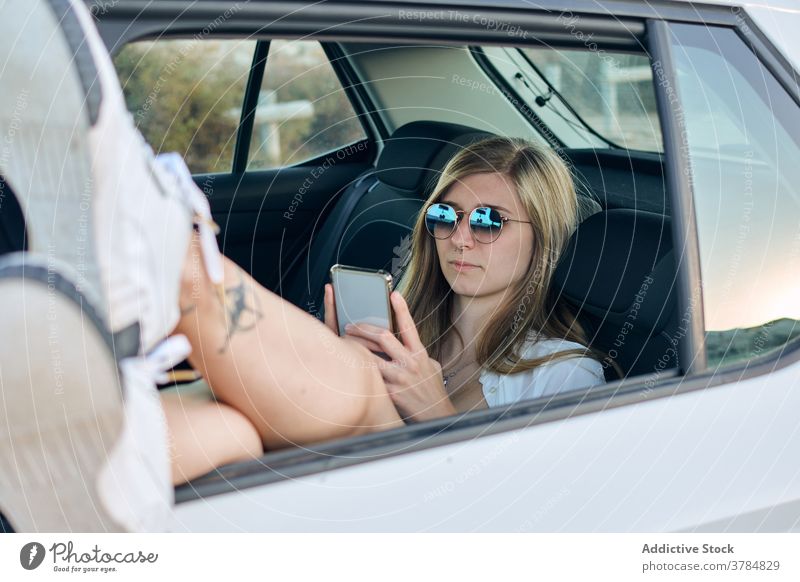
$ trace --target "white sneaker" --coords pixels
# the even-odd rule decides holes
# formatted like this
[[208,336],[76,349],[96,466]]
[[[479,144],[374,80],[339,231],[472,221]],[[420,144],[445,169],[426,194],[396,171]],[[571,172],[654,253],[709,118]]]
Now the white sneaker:
[[139,324],[142,353],[146,353],[174,329],[180,316],[178,305],[180,275],[188,248],[193,220],[199,224],[206,242],[210,236],[214,245],[203,248],[213,282],[222,281],[222,265],[214,239],[208,200],[194,184],[180,156],[170,155],[164,164],[158,162],[132,121],[110,58],[87,9],[81,1],[57,0],[12,0],[4,5],[0,28],[0,54],[5,64],[0,73],[0,133],[8,137],[0,159],[0,171],[18,197],[26,220],[30,250],[70,264],[77,270],[77,285],[107,316],[108,327],[116,334]]
[[166,418],[154,382],[167,382],[166,372],[186,358],[192,349],[183,335],[171,336],[145,357],[125,358],[118,363],[125,384],[124,419],[122,431],[100,473],[96,483],[99,497],[104,507],[117,523],[122,525],[126,531],[143,532],[157,532],[169,529],[173,519],[174,490],[172,485],[169,450],[166,445],[167,431]]
[[[157,370],[147,356],[174,328],[180,316],[178,302],[182,268],[189,246],[193,221],[200,228],[207,271],[215,284],[222,283],[222,259],[216,246],[208,201],[194,184],[180,157],[155,158],[134,125],[126,106],[112,63],[85,5],[78,0],[11,0],[4,4],[0,28],[0,87],[0,135],[6,137],[0,157],[0,172],[17,196],[25,218],[30,252],[46,265],[58,265],[58,272],[73,280],[76,294],[95,308],[101,323],[111,331],[111,348],[123,377],[125,406],[123,412],[118,385],[107,380],[84,387],[91,402],[117,398],[120,407],[115,416],[89,407],[87,414],[120,421],[116,431],[102,430],[92,442],[102,442],[105,448],[85,447],[99,456],[86,465],[91,471],[80,471],[81,484],[72,483],[66,490],[93,489],[116,525],[103,518],[88,529],[159,530],[165,527],[164,511],[145,508],[153,492],[134,475],[136,468],[153,475],[162,499],[172,499],[168,464],[166,430],[153,377]],[[67,408],[67,415],[42,393],[52,382],[39,386],[55,373],[54,360],[45,358],[46,340],[33,332],[27,347],[43,370],[30,369],[2,383],[2,394],[20,414],[8,429],[12,444],[28,438],[40,415],[62,418],[51,439],[45,439],[44,464],[19,465],[16,474],[22,487],[35,475],[51,475],[49,465],[59,438],[69,438],[76,408]],[[42,509],[30,508],[32,520],[15,522],[15,510],[9,510],[13,527],[43,529],[39,524],[52,518],[53,504],[42,503]],[[55,519],[54,524],[72,530],[76,512],[91,510],[84,502],[92,497],[65,497],[79,509],[71,510],[71,521]],[[68,365],[86,364],[92,353],[74,348]],[[34,329],[16,313],[7,313],[7,323]],[[26,397],[35,383],[33,408],[16,401]],[[0,507],[6,508],[7,487],[0,487]],[[91,417],[77,415],[74,427]],[[81,383],[81,376],[72,374],[68,381]],[[66,328],[60,334],[77,333],[79,328]],[[11,342],[1,342],[7,352]]]
[[7,349],[0,350],[0,483],[0,509],[17,531],[163,531],[170,526],[174,499],[166,437],[166,423],[154,382],[189,353],[190,348],[185,336],[171,337],[149,356],[114,360],[112,338],[92,305],[70,279],[70,266],[32,253],[14,253],[0,259],[0,302],[18,307],[0,311],[0,334]]

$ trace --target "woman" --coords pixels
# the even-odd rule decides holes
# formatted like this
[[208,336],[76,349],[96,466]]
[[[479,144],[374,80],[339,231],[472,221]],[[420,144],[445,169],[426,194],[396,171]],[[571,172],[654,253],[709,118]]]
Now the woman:
[[[392,358],[391,365],[383,365],[373,353],[393,401],[404,420],[419,421],[489,406],[496,406],[604,383],[603,367],[586,346],[585,334],[569,310],[549,293],[556,264],[577,222],[578,202],[569,170],[553,151],[519,139],[495,137],[483,140],[461,151],[448,163],[415,226],[409,267],[391,298],[401,339],[382,329],[364,324],[346,327],[347,336],[375,352],[383,352]],[[326,322],[336,330],[332,287],[325,286]]]

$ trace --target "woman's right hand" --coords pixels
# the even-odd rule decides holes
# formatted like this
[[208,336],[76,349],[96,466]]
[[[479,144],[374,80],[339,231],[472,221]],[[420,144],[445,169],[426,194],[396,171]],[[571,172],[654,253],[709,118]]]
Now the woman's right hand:
[[324,308],[325,312],[324,317],[324,322],[338,337],[338,325],[336,317],[335,302],[332,284],[327,283],[324,287]]
[[380,370],[387,390],[398,411],[405,420],[416,422],[456,414],[456,410],[445,388],[440,363],[430,357],[420,338],[407,304],[400,293],[393,291],[390,298],[400,338],[387,329],[363,323],[346,325],[346,337],[358,342],[375,354],[383,354],[389,357],[390,361],[379,355],[372,356],[376,366]]

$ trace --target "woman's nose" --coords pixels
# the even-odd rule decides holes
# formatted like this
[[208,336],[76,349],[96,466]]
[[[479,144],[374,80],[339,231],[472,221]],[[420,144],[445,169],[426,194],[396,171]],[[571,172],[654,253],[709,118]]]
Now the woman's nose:
[[458,224],[451,238],[454,245],[460,248],[473,246],[475,242],[469,225],[469,216],[464,216],[462,220]]

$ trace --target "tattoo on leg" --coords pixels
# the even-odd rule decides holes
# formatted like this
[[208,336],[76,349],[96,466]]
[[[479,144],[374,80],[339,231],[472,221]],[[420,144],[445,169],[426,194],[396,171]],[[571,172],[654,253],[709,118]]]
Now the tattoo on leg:
[[239,281],[235,285],[225,288],[224,307],[226,320],[227,336],[224,344],[219,348],[219,353],[223,353],[229,345],[233,335],[239,332],[252,330],[263,316],[260,310],[260,304],[257,296],[245,282],[241,270],[237,269]]

